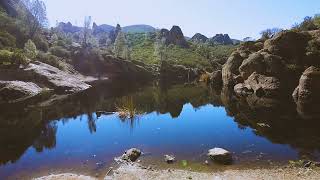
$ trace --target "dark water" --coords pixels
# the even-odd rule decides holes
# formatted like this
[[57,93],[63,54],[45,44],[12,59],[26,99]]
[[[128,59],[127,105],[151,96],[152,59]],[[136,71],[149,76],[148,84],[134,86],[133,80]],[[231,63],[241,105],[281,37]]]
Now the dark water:
[[[319,160],[320,136],[319,126],[320,119],[302,119],[297,112],[295,104],[287,100],[275,100],[254,98],[240,99],[227,90],[214,90],[204,85],[182,85],[160,86],[154,84],[143,88],[132,88],[106,85],[75,95],[58,97],[48,102],[43,102],[36,100],[24,103],[7,105],[0,105],[0,179],[15,178],[24,178],[36,175],[58,172],[83,172],[90,174],[103,173],[113,162],[113,158],[122,154],[124,150],[135,146],[148,154],[140,159],[152,162],[163,161],[163,154],[174,154],[178,160],[186,160],[191,163],[203,163],[207,158],[205,154],[210,148],[219,147],[226,148],[234,153],[234,165],[268,163],[285,163],[289,160],[305,158]],[[133,119],[120,119],[117,114],[109,113],[116,110],[116,105],[120,103],[123,97],[131,97],[136,107],[143,114]]]

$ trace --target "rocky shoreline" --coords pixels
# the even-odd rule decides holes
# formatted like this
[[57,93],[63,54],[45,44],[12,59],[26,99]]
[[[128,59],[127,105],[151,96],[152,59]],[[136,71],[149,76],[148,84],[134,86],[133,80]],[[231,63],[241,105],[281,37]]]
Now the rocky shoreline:
[[216,179],[227,180],[231,179],[250,180],[263,179],[284,180],[288,179],[289,180],[293,179],[306,180],[315,180],[320,178],[320,170],[318,169],[305,168],[287,167],[278,167],[267,169],[260,168],[254,169],[232,169],[223,171],[207,172],[196,172],[188,170],[170,169],[164,169],[160,170],[154,169],[150,169],[141,165],[137,163],[127,163],[121,165],[116,169],[112,171],[108,171],[104,177],[100,178],[93,177],[76,174],[68,173],[61,174],[57,174],[36,178],[33,180],[95,180],[102,179],[107,180],[116,179],[118,180],[133,179],[164,179],[197,179],[201,180],[210,179]]

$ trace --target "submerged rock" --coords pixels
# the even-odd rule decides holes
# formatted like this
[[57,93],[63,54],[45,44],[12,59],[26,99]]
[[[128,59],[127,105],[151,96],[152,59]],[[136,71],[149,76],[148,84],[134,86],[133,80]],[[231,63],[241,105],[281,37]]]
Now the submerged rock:
[[165,155],[165,161],[170,164],[171,162],[172,164],[175,160],[175,157],[172,155]]
[[132,162],[136,161],[140,156],[141,155],[141,151],[138,149],[136,148],[132,148],[126,151],[125,152],[121,157],[122,160]]
[[24,99],[32,97],[40,93],[43,90],[39,86],[31,82],[15,81],[0,81],[0,101],[15,101],[21,99],[21,100]]
[[228,151],[222,148],[214,148],[209,150],[207,155],[213,160],[220,163],[227,164],[231,164],[232,162],[232,156],[231,152]]

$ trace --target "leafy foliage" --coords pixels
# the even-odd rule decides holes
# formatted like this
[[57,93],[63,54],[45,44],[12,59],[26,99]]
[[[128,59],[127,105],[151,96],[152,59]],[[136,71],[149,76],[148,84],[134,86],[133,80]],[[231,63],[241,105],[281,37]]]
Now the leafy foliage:
[[27,57],[31,59],[34,59],[37,55],[37,50],[36,46],[33,42],[33,41],[29,39],[25,44],[24,49],[24,51]]
[[51,54],[57,56],[57,57],[70,58],[71,55],[70,52],[63,47],[61,46],[54,46],[50,48],[49,51]]

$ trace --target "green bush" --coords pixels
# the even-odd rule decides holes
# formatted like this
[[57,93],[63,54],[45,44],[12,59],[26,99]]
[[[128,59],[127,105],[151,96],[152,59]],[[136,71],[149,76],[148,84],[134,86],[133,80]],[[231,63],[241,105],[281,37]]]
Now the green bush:
[[7,32],[5,31],[0,31],[0,48],[11,47],[16,47],[16,38]]
[[13,53],[7,50],[0,50],[0,63],[3,64],[7,64],[9,63],[10,65],[11,61],[11,58]]
[[25,44],[24,49],[24,51],[27,57],[31,59],[34,59],[37,55],[37,50],[36,46],[33,42],[33,41],[29,39]]
[[69,51],[64,48],[65,47],[59,46],[53,46],[55,47],[51,47],[49,50],[50,53],[58,57],[67,58],[69,58],[71,56]]
[[49,53],[47,53],[39,52],[37,56],[37,60],[41,61],[42,62],[58,68],[59,69],[61,68],[60,61],[58,57],[53,55]]
[[29,62],[28,61],[26,57],[23,52],[24,51],[18,50],[14,50],[14,52],[13,52],[6,50],[0,50],[0,63],[3,65],[14,65],[12,64],[18,65],[22,64],[25,65]]
[[35,43],[37,49],[41,50],[42,51],[47,52],[49,48],[48,42],[42,37],[38,36],[37,36],[33,38],[33,42]]
[[13,54],[12,55],[11,60],[13,64],[14,64],[21,65],[19,64],[25,65],[29,63],[29,61],[26,56],[24,52],[21,50],[17,50],[19,49],[15,50]]

